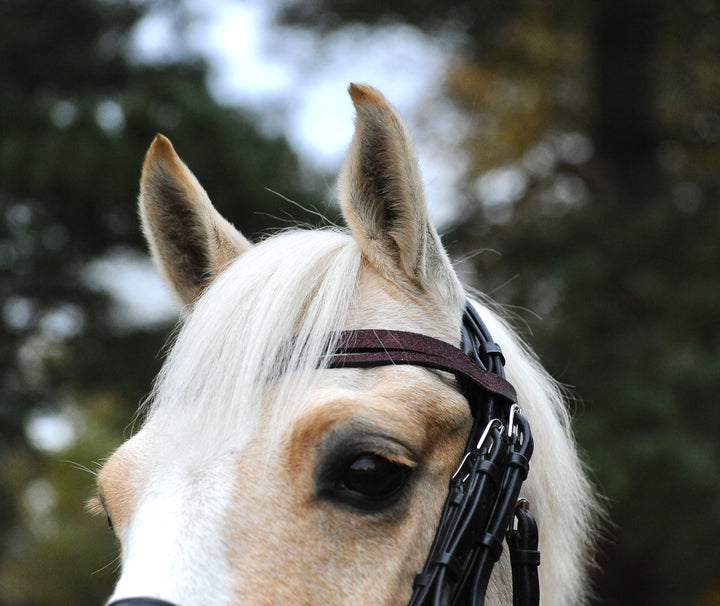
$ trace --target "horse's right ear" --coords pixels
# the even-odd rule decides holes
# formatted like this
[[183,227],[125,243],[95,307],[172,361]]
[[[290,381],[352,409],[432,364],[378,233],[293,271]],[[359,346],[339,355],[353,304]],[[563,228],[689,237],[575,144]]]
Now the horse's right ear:
[[139,211],[145,236],[155,262],[183,306],[191,304],[230,261],[251,247],[250,242],[216,211],[206,193],[192,173],[178,156],[169,140],[161,135],[157,135],[147,153],[143,167],[139,200]]
[[400,115],[378,90],[363,84],[351,84],[348,90],[357,112],[355,132],[340,174],[338,187],[341,206],[346,221],[365,258],[384,276],[414,295],[433,292],[449,297],[454,302],[462,291],[436,231],[429,220],[417,158],[408,128]]

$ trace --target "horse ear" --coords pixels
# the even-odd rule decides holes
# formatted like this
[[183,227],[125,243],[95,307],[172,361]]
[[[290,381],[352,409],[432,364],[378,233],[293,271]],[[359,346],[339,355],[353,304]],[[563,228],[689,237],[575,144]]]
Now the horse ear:
[[381,93],[368,85],[350,84],[349,92],[357,113],[355,132],[341,171],[339,181],[339,196],[344,216],[365,257],[385,275],[414,290],[425,290],[437,282],[439,268],[445,274],[450,266],[437,234],[429,222],[417,158],[408,129],[399,113],[392,107]]
[[190,305],[229,262],[251,247],[250,242],[216,211],[206,193],[192,173],[177,155],[170,141],[162,135],[157,135],[147,153],[143,167],[139,200],[139,211],[145,236],[155,262],[183,305]]

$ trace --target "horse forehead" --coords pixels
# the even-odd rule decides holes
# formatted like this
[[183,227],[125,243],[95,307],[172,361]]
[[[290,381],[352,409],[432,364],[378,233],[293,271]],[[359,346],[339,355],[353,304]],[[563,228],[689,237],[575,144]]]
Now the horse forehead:
[[464,304],[460,298],[455,308],[447,306],[445,302],[438,300],[429,293],[425,293],[425,297],[416,297],[381,275],[373,268],[366,265],[361,268],[358,279],[358,295],[353,303],[348,320],[350,329],[371,328],[377,329],[384,328],[422,333],[458,345],[460,336],[459,328]]
[[337,428],[350,427],[384,435],[404,444],[417,456],[424,456],[433,451],[438,442],[464,429],[470,420],[469,408],[465,399],[452,384],[452,380],[442,374],[411,366],[389,366],[370,369],[335,369],[323,371],[305,406],[289,422],[282,434],[284,443],[290,452],[302,452],[307,445],[320,443],[325,435]]
[[[202,422],[190,411],[181,411],[171,414],[159,415],[148,422],[142,428],[126,445],[132,447],[131,452],[135,459],[135,465],[139,471],[146,470],[145,477],[152,476],[170,479],[178,475],[196,485],[206,476],[210,478],[231,468],[237,453],[241,451],[255,436],[255,422],[248,418],[247,424],[237,424],[232,427],[223,427],[221,420],[214,422]],[[258,416],[254,410],[248,410],[247,414]]]
[[469,412],[466,400],[460,395],[454,380],[450,374],[409,365],[386,365],[365,369],[327,369],[322,371],[307,406],[302,412],[303,416],[307,415],[332,417],[337,416],[349,416],[360,413],[374,416],[405,427],[409,424],[423,427],[429,423],[444,424],[454,427],[463,423]]

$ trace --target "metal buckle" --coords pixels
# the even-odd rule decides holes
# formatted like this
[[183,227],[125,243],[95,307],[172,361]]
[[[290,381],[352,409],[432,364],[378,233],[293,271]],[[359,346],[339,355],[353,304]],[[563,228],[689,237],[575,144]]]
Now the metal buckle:
[[513,515],[511,519],[508,531],[517,530],[518,526],[518,520],[517,522],[518,514],[518,510],[530,511],[530,504],[529,500],[523,497],[517,499],[515,506],[513,510]]
[[502,423],[498,418],[494,418],[489,421],[484,430],[474,450],[480,450],[484,447],[486,442],[490,436],[490,432],[493,427],[497,429],[502,433],[503,429]]
[[518,437],[519,435],[518,425],[515,422],[515,416],[521,413],[521,410],[518,404],[515,403],[511,405],[509,412],[508,425],[508,438],[512,439]]
[[[486,446],[486,443],[490,437],[490,433],[493,428],[497,429],[502,433],[504,428],[501,421],[496,418],[494,418],[489,421],[484,430],[474,449],[466,452],[458,467],[452,476],[452,480],[454,480],[459,476],[471,454],[479,451]],[[464,482],[469,476],[469,474],[462,478],[461,482]]]

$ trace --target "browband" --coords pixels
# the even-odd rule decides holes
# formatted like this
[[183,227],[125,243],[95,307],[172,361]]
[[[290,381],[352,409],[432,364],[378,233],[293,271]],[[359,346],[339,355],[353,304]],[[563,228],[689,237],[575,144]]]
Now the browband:
[[498,396],[507,401],[508,405],[515,403],[517,397],[514,387],[506,380],[497,374],[485,370],[461,350],[446,342],[420,334],[401,331],[368,329],[370,330],[344,331],[339,333],[334,351],[329,356],[327,368],[363,368],[396,364],[421,366],[449,372],[490,394]]

